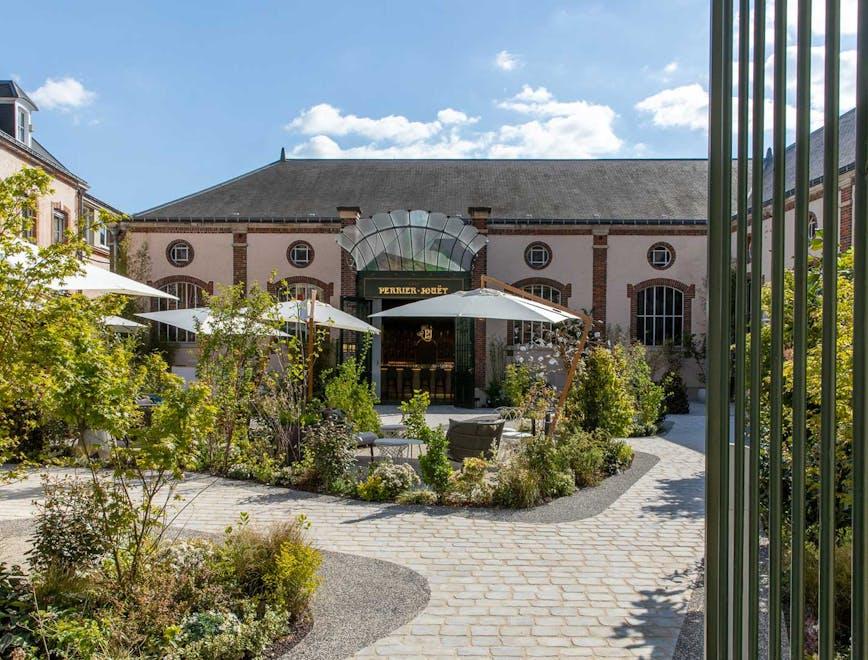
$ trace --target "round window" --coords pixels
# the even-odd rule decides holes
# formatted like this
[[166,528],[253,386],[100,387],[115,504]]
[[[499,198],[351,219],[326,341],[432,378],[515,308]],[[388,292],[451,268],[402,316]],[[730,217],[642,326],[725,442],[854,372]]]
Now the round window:
[[179,239],[171,242],[167,247],[166,252],[167,260],[176,267],[183,267],[191,263],[194,257],[194,251],[192,245],[186,240]]
[[535,242],[527,246],[524,256],[527,265],[535,269],[542,269],[546,267],[551,263],[552,257],[552,253],[551,249],[547,244],[540,242]]
[[299,268],[305,268],[314,260],[314,249],[307,241],[296,241],[290,245],[287,251],[287,258],[292,265]]
[[675,252],[671,245],[667,243],[659,242],[651,246],[648,251],[647,256],[649,264],[655,269],[662,270],[669,268],[673,263],[675,259]]

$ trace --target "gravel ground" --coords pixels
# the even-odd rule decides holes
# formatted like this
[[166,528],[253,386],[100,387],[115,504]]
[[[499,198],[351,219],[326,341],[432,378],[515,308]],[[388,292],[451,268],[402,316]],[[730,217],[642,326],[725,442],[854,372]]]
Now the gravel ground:
[[426,579],[414,571],[390,562],[333,552],[323,552],[324,560],[321,572],[323,582],[314,599],[312,606],[313,628],[284,658],[288,660],[327,660],[344,658],[376,641],[414,618],[429,603],[430,591]]

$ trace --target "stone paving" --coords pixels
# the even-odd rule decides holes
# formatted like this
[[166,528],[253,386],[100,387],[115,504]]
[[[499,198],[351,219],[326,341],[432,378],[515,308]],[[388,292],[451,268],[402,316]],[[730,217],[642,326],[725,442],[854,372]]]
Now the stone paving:
[[[683,444],[656,437],[630,440],[636,449],[659,456],[660,461],[602,514],[578,522],[555,524],[499,522],[396,506],[368,504],[201,476],[184,483],[185,501],[175,524],[202,531],[220,531],[246,511],[256,525],[304,513],[312,522],[311,536],[320,548],[392,561],[418,572],[428,580],[432,596],[426,608],[414,619],[358,653],[357,657],[403,658],[584,656],[595,657],[672,657],[703,551],[704,456]],[[0,520],[27,517],[32,513],[31,500],[41,492],[37,476],[4,488],[0,500]],[[693,414],[683,422],[698,431],[699,423]]]

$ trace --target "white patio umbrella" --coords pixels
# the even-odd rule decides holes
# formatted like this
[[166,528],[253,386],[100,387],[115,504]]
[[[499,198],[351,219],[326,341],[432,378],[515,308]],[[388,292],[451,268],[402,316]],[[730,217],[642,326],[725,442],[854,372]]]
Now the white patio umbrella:
[[[155,312],[137,313],[138,317],[170,325],[192,333],[211,334],[213,327],[210,308],[192,308],[168,310]],[[262,325],[256,332],[264,335],[287,336],[284,332]],[[237,324],[239,333],[247,328],[240,318]],[[256,329],[258,324],[254,324],[251,328]]]
[[[135,296],[152,297],[174,300],[179,300],[176,296],[118,274],[89,262],[81,262],[79,272],[64,278],[49,285],[51,289],[62,291],[78,291],[90,297],[94,297],[112,293]],[[0,255],[4,259],[13,266],[29,266],[36,263],[39,257],[39,248],[31,243],[18,239],[17,244],[23,249],[14,255]]]
[[[137,314],[139,317],[171,325],[190,332],[210,333],[211,327],[211,310],[207,308],[189,308]],[[373,326],[325,303],[316,301],[313,322],[318,325],[360,332],[378,334],[379,330]],[[280,302],[275,308],[275,321],[285,322],[310,323],[310,301],[306,300]]]
[[127,333],[131,333],[145,327],[145,325],[126,318],[114,315],[108,315],[103,318],[104,325],[115,332]]
[[96,296],[113,293],[126,295],[151,297],[177,300],[176,296],[100,267],[86,261],[82,266],[82,270],[77,274],[65,278],[51,285],[52,289],[67,291],[78,291],[88,296]]
[[[380,334],[379,329],[352,315],[323,302],[315,300],[314,323],[318,325],[371,334]],[[310,319],[310,302],[306,300],[294,300],[277,304],[279,312],[282,319],[289,322],[295,322],[308,323]]]
[[405,305],[370,315],[376,317],[467,318],[558,323],[568,320],[580,319],[578,315],[532,300],[528,300],[512,294],[489,288],[481,288],[468,291],[462,291],[409,303]]

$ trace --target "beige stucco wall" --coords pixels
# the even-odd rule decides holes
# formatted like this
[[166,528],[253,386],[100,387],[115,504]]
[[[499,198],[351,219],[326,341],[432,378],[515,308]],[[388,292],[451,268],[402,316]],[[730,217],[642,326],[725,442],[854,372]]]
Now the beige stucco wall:
[[[334,294],[331,299],[326,301],[336,306],[340,303],[340,268],[341,250],[336,241],[337,234],[329,233],[296,232],[290,233],[257,233],[250,230],[247,235],[248,253],[247,267],[248,283],[258,282],[261,286],[271,280],[278,281],[290,277],[299,277],[315,279],[333,285]],[[310,243],[314,250],[314,261],[305,268],[298,268],[292,265],[287,258],[287,247],[299,239]]]
[[[699,334],[705,333],[706,279],[706,235],[624,235],[610,234],[608,238],[607,273],[607,324],[611,327],[619,327],[624,334],[629,333],[631,321],[631,301],[628,295],[628,285],[637,285],[647,280],[660,278],[675,280],[687,286],[694,285],[696,290],[692,305],[692,333]],[[670,243],[675,252],[675,262],[665,270],[654,269],[648,262],[647,250],[656,242]]]
[[[13,151],[6,145],[0,145],[0,179],[13,175],[25,166],[43,169],[51,176],[50,185],[51,192],[38,200],[35,226],[37,244],[41,246],[51,245],[52,236],[52,215],[54,208],[60,208],[68,214],[69,222],[67,231],[73,231],[79,226],[80,212],[80,197],[84,190],[84,185],[73,183],[74,180],[55,176],[51,170],[41,166],[35,159],[26,158]],[[106,269],[110,268],[110,255],[108,249],[94,249],[90,258],[91,262]]]
[[[784,221],[785,268],[793,268],[795,249],[795,217],[794,200],[792,196],[786,199],[785,223]],[[765,208],[766,216],[763,221],[762,263],[763,281],[768,281],[771,268],[772,219],[769,215],[771,208],[768,204]],[[821,184],[812,188],[809,193],[809,211],[817,215],[820,230],[825,226],[823,188]],[[839,237],[841,232],[841,217],[845,203],[850,204],[852,200],[845,202],[842,196],[844,190],[852,192],[854,177],[852,173],[846,173],[840,177],[838,192],[838,223]],[[732,240],[732,257],[734,262],[736,257],[736,233],[733,225]],[[820,256],[822,250],[810,250],[810,254],[814,256]]]
[[[144,243],[147,247],[150,258],[150,280],[155,282],[166,277],[179,275],[193,277],[207,282],[214,281],[215,289],[220,285],[231,285],[233,278],[232,244],[233,238],[231,232],[215,233],[200,233],[189,228],[179,227],[168,231],[131,231],[130,236],[130,253],[134,255]],[[194,257],[191,263],[181,268],[171,265],[166,256],[166,246],[175,239],[186,239],[193,247]]]
[[[516,236],[495,234],[489,236],[487,264],[488,274],[509,284],[532,277],[552,279],[564,285],[572,284],[571,296],[564,304],[575,309],[590,308],[592,303],[592,269],[593,265],[592,236],[581,234],[549,235],[522,235]],[[526,264],[524,256],[525,250],[529,244],[540,241],[549,245],[552,251],[552,261],[545,269],[533,269]]]
[[[38,201],[36,232],[37,244],[41,246],[51,245],[51,232],[52,204],[61,204],[68,214],[73,227],[77,226],[79,212],[79,193],[76,187],[63,180],[53,177],[50,184],[52,191]],[[0,178],[5,178],[17,172],[25,166],[33,167],[37,164],[25,160],[4,148],[0,148]]]

